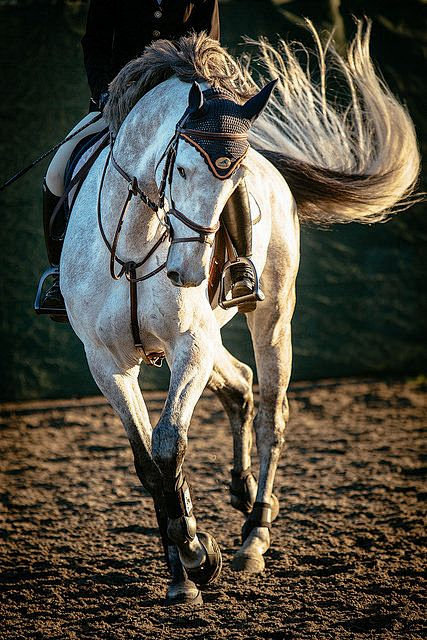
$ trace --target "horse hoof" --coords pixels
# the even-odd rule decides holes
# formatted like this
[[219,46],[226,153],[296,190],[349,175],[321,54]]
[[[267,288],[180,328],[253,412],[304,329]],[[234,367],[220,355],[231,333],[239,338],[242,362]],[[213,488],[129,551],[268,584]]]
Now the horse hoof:
[[197,533],[200,542],[204,548],[206,553],[206,561],[199,567],[190,569],[186,568],[186,571],[189,577],[199,586],[203,585],[204,586],[212,583],[218,579],[222,569],[222,557],[220,549],[214,537],[209,534],[204,532]]
[[275,521],[278,516],[280,508],[279,500],[278,499],[275,495],[276,494],[272,494],[271,497],[271,503],[270,501],[271,507],[271,522]]
[[169,586],[165,602],[167,606],[185,605],[189,607],[195,606],[203,604],[202,594],[196,585],[190,580],[186,580],[186,581],[175,584]]
[[232,568],[234,571],[252,573],[254,574],[263,572],[265,567],[265,563],[264,559],[262,555],[249,555],[244,553],[237,552],[234,557],[232,563]]

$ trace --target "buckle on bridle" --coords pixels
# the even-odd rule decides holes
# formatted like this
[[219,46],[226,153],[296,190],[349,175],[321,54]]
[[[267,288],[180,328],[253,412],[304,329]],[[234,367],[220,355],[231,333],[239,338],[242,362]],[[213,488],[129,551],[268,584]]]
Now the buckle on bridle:
[[135,278],[136,270],[136,263],[133,261],[127,261],[123,266],[125,277],[126,277],[128,281],[130,281]]
[[129,182],[128,187],[129,192],[131,192],[133,196],[137,196],[139,192],[140,192],[137,178],[134,175],[131,182]]
[[164,353],[148,353],[147,356],[149,362],[148,364],[157,368],[161,368],[165,357]]

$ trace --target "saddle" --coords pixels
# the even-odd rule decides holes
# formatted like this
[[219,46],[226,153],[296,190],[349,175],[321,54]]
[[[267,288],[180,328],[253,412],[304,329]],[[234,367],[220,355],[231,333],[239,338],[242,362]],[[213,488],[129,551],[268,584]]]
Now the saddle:
[[[76,197],[90,169],[100,154],[109,144],[109,130],[107,128],[103,130],[85,137],[79,142],[73,151],[67,163],[64,176],[64,182],[65,188],[63,205],[64,204],[67,223]],[[75,185],[76,189],[71,201],[69,197]]]
[[[109,144],[108,128],[102,131],[87,136],[80,141],[72,152],[65,169],[64,180],[65,189],[52,214],[49,233],[51,237],[63,242],[65,235],[71,210],[78,194],[90,169],[100,154]],[[37,314],[49,315],[52,320],[59,322],[68,322],[68,318],[63,309],[46,308],[41,306],[42,295],[45,283],[50,277],[58,274],[58,266],[51,266],[46,269],[39,282],[34,304],[34,309]]]

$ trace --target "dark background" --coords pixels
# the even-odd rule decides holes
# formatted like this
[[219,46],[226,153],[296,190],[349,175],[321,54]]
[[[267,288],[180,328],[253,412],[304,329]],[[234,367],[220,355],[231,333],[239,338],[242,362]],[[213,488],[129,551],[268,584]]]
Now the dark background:
[[[294,345],[293,379],[357,375],[421,375],[425,370],[427,348],[424,339],[427,313],[424,293],[427,271],[423,253],[427,231],[422,204],[384,224],[368,227],[350,225],[326,231],[303,229],[297,306],[293,323]],[[89,97],[79,43],[84,32],[86,2],[0,2],[0,58],[2,97],[0,104],[1,139],[0,158],[0,183],[55,143],[85,114]],[[1,239],[0,307],[1,375],[0,400],[63,397],[98,393],[86,365],[82,346],[70,328],[33,315],[32,304],[39,275],[46,266],[41,219],[41,184],[46,162],[0,195]],[[342,48],[354,32],[353,16],[367,15],[373,20],[372,55],[393,90],[406,103],[415,122],[420,142],[426,129],[424,93],[426,39],[423,1],[359,0],[227,0],[221,2],[222,43],[238,54],[240,35],[282,37],[308,41],[300,17],[309,16],[319,28],[336,27],[336,40]],[[224,341],[235,355],[254,365],[244,319],[239,317],[224,329]],[[161,371],[143,368],[142,383],[146,389],[167,386],[168,373],[165,364]]]

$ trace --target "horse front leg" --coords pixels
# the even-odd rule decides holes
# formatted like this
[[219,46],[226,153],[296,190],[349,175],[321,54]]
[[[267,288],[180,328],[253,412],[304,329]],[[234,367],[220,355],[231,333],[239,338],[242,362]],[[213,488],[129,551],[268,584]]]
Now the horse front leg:
[[139,366],[120,368],[108,350],[97,345],[95,349],[86,347],[86,354],[91,372],[98,386],[120,418],[125,428],[133,453],[135,469],[141,483],[153,499],[159,529],[166,560],[172,579],[168,589],[166,601],[169,604],[188,603],[197,604],[201,602],[201,593],[193,582],[189,580],[180,560],[176,546],[169,538],[167,532],[168,519],[162,485],[162,476],[157,466],[152,459],[151,448],[152,429],[147,410],[138,382]]
[[212,370],[214,345],[219,343],[219,334],[214,336],[200,331],[196,334],[185,333],[181,335],[175,344],[172,355],[171,378],[168,396],[160,419],[153,431],[152,442],[153,459],[161,471],[163,480],[163,489],[168,517],[168,536],[177,546],[181,561],[189,576],[196,584],[203,585],[212,582],[219,576],[222,562],[219,548],[213,537],[206,533],[198,532],[193,507],[190,488],[183,472],[183,466],[188,440],[187,434],[194,408],[204,389]]

